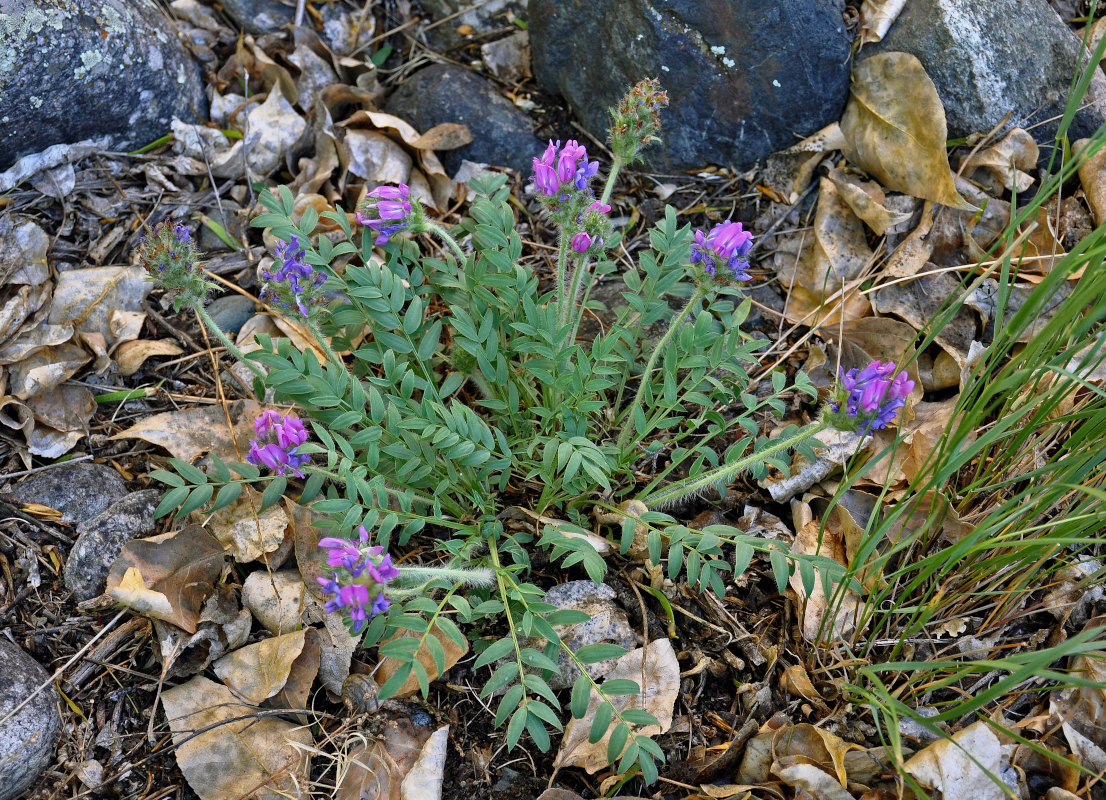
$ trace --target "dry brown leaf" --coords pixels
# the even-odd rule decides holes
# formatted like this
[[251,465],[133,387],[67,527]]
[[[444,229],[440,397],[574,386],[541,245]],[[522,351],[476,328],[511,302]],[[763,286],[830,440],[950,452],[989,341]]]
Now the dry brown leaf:
[[449,725],[437,729],[426,742],[415,763],[403,780],[401,786],[401,800],[440,800],[442,793],[447,752]]
[[903,239],[891,254],[883,268],[883,275],[892,278],[912,277],[923,269],[931,257],[935,244],[929,239],[928,235],[933,223],[934,205],[932,201],[926,201],[917,227]]
[[[243,490],[236,500],[223,508],[211,513],[207,524],[211,532],[223,545],[236,561],[243,563],[262,559],[266,554],[275,552],[283,544],[288,531],[289,519],[287,513],[279,502],[259,513],[261,505],[261,494],[247,486],[243,486]],[[194,512],[193,518],[209,516],[202,512]]]
[[904,765],[905,769],[924,786],[940,791],[944,798],[971,798],[975,800],[1001,800],[1006,797],[1005,789],[986,774],[999,776],[1002,764],[1002,749],[1000,740],[987,724],[979,721],[952,735],[952,740],[941,739],[913,756]]
[[[313,627],[304,628],[305,639],[303,649],[291,665],[288,677],[282,689],[261,704],[266,707],[284,709],[289,708],[306,709],[312,685],[319,671],[321,650],[319,632]],[[301,722],[306,723],[308,718],[304,715],[296,715]]]
[[214,585],[222,573],[224,558],[222,546],[200,526],[189,526],[181,530],[145,539],[137,539],[127,543],[108,574],[106,594],[116,601],[148,616],[169,622],[191,633],[195,634],[202,604],[214,591]]
[[83,435],[87,430],[87,424],[95,411],[96,405],[92,394],[86,387],[69,384],[63,384],[47,392],[37,394],[27,400],[27,406],[33,414],[36,421],[60,432],[76,432]]
[[316,579],[320,577],[328,578],[332,575],[325,567],[325,562],[318,543],[323,533],[314,525],[323,516],[307,507],[297,504],[285,498],[285,506],[295,545],[296,562],[305,587],[308,593],[320,600],[326,600],[330,598],[321,588]]
[[[445,671],[447,671],[468,652],[468,643],[461,647],[438,629],[436,625],[430,629],[430,635],[440,642],[445,656]],[[416,659],[425,669],[430,683],[440,677],[436,664],[429,648],[425,645],[416,652]],[[396,673],[402,663],[390,658],[383,658],[379,664],[377,679],[381,686]],[[413,672],[393,696],[401,698],[415,694],[420,688],[417,679]],[[389,640],[402,637],[416,636],[412,631],[405,631]]]
[[[797,569],[789,578],[789,584],[802,603],[803,610],[801,628],[803,636],[808,642],[829,641],[848,638],[855,630],[861,603],[860,596],[852,589],[847,590],[833,609],[833,618],[826,623],[826,617],[830,613],[829,600],[820,574],[815,574],[812,590],[808,595],[800,573]],[[824,529],[813,513],[810,504],[804,500],[791,500],[791,506],[796,537],[790,551],[797,555],[816,555],[832,559],[842,566],[847,566],[848,560],[843,530],[826,525]]]
[[773,765],[773,770],[788,786],[797,787],[803,790],[816,800],[856,800],[856,798],[831,776],[814,765],[803,763],[777,763]]
[[1002,187],[1020,194],[1026,192],[1035,180],[1026,171],[1036,169],[1039,153],[1039,147],[1031,135],[1021,128],[1014,128],[998,143],[962,158],[960,167],[961,173],[968,174],[970,170],[982,169],[991,174]]
[[461,123],[447,122],[438,125],[425,132],[410,145],[415,148],[421,150],[450,150],[465,146],[474,140],[468,127]]
[[162,702],[173,736],[177,763],[193,791],[203,800],[283,800],[306,796],[310,766],[308,750],[314,744],[310,730],[273,716],[254,716],[259,709],[242,703],[225,687],[198,675],[186,683],[162,692]]
[[811,681],[804,667],[800,663],[786,667],[781,676],[781,689],[794,696],[803,698],[812,702],[824,710],[828,710],[825,705],[820,694]]
[[769,782],[770,773],[781,762],[787,764],[811,762],[829,774],[836,775],[840,786],[845,784],[848,777],[845,764],[850,751],[863,750],[859,745],[847,742],[826,730],[804,723],[793,725],[780,714],[768,720],[758,733],[747,744],[742,763],[735,777],[743,784],[762,785]]
[[[1083,161],[1078,168],[1078,176],[1096,225],[1101,225],[1106,219],[1106,147],[1101,147],[1093,156]],[[1091,144],[1092,140],[1088,139],[1080,139],[1072,143],[1072,154],[1078,158],[1084,148]]]
[[217,676],[240,698],[255,705],[275,695],[283,689],[289,677],[293,663],[303,650],[305,643],[305,628],[291,633],[265,639],[242,647],[215,662],[213,668]]
[[835,122],[787,149],[770,155],[766,162],[761,185],[769,191],[765,193],[785,203],[794,203],[812,182],[815,170],[826,153],[843,148],[845,144],[844,136],[838,124]]
[[881,41],[905,6],[907,0],[863,0],[860,11],[860,29],[859,40],[861,44],[873,43]]
[[848,175],[839,168],[834,168],[827,177],[837,190],[840,197],[858,218],[864,222],[877,236],[883,236],[889,228],[907,222],[912,215],[908,213],[891,211],[883,205],[886,199],[883,190],[872,181],[862,181],[855,176]]
[[156,356],[169,356],[180,355],[184,351],[172,340],[164,339],[162,340],[137,340],[123,342],[114,352],[114,358],[119,367],[119,373],[124,376],[134,375],[147,359]]
[[428,180],[431,193],[429,200],[439,208],[445,208],[454,190],[453,184],[439,161],[432,151],[417,148],[415,144],[420,138],[418,132],[407,122],[390,114],[365,110],[359,110],[338,125],[339,128],[357,128],[365,126],[387,133],[394,133],[406,145],[414,150],[419,167]]
[[784,315],[789,322],[813,328],[822,327],[830,327],[840,324],[842,315],[846,321],[871,316],[872,306],[867,297],[854,290],[848,293],[842,311],[840,294],[835,293],[829,298],[814,292],[801,285],[790,287],[784,281],[783,286],[788,292]]
[[385,721],[380,735],[365,742],[360,734],[355,734],[361,741],[351,748],[346,760],[348,766],[338,776],[335,800],[402,800],[403,782],[420,756],[432,734],[429,728],[414,726],[407,717]]
[[[650,643],[648,648],[639,648],[624,654],[614,661],[614,667],[605,675],[605,680],[626,679],[635,681],[643,690],[641,695],[615,697],[611,701],[617,711],[632,707],[643,708],[657,719],[661,726],[643,726],[635,729],[635,733],[651,736],[667,731],[672,722],[674,705],[679,693],[680,671],[676,655],[669,640],[665,638]],[[557,767],[570,766],[582,766],[590,775],[608,765],[607,744],[616,720],[599,741],[593,744],[589,742],[590,729],[601,700],[596,692],[592,692],[587,711],[581,719],[572,719],[566,727],[555,763]]]
[[76,331],[101,334],[108,345],[115,344],[111,323],[112,315],[120,311],[139,312],[153,285],[146,279],[146,271],[140,267],[98,267],[89,269],[67,270],[59,274],[47,321],[51,325],[71,324]]
[[972,208],[957,192],[946,152],[947,129],[943,107],[935,87],[917,58],[909,53],[890,52],[874,55],[860,62],[854,69],[851,95],[840,123],[846,142],[844,151],[850,162],[876,178],[884,187],[956,208]]
[[[943,307],[952,297],[960,295],[963,290],[959,279],[951,274],[942,272],[884,286],[871,294],[873,308],[881,315],[892,314],[903,319],[917,330],[923,329],[940,313]],[[969,309],[961,307],[935,335],[935,341],[955,359],[958,365],[963,366],[967,361],[972,342],[977,338],[977,318]]]
[[53,390],[74,375],[91,359],[84,349],[71,342],[54,347],[45,347],[38,349],[17,363],[11,365],[7,368],[8,394],[25,401],[36,395]]
[[[798,280],[813,293],[828,294],[856,280],[871,262],[873,254],[868,246],[864,226],[841,195],[835,183],[827,178],[822,178],[813,226],[813,239],[801,262]],[[779,280],[790,283],[789,276],[781,274]]]
[[[165,448],[176,458],[190,462],[198,456],[211,452],[225,460],[242,461],[249,447],[249,442],[255,435],[253,426],[255,418],[266,408],[253,400],[239,400],[228,403],[226,412],[218,405],[205,406],[160,413],[146,418],[125,431],[114,435],[111,439],[137,438]],[[227,425],[228,415],[233,428],[233,440]]]
[[[892,449],[887,449],[898,440],[899,434],[897,427],[876,431],[870,449],[877,456],[865,465],[863,473],[857,481],[857,485],[887,487],[893,489],[901,488],[921,472],[947,427],[952,424],[954,411],[959,395],[944,401],[917,403],[914,407],[914,418],[903,425],[901,441]],[[962,445],[966,446],[974,439],[974,433],[970,433]]]

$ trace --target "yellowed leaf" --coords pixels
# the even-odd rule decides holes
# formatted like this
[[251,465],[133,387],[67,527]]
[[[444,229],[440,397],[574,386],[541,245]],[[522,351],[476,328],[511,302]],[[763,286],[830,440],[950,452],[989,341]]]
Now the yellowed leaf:
[[186,683],[162,692],[162,703],[172,732],[177,763],[193,791],[203,800],[284,800],[305,795],[310,769],[309,749],[313,744],[310,729],[273,716],[260,716],[258,707],[241,703],[228,688],[198,675]]
[[425,132],[410,145],[415,148],[422,150],[450,150],[465,146],[473,141],[473,137],[468,127],[461,123],[447,122],[438,125]]
[[883,274],[891,278],[911,277],[923,269],[930,258],[935,245],[927,236],[933,224],[934,205],[932,201],[925,201],[918,226],[902,240],[891,254],[883,268]]
[[944,111],[935,87],[917,58],[909,53],[891,52],[873,55],[855,66],[850,97],[840,124],[846,140],[844,151],[849,161],[877,179],[884,187],[956,208],[972,208],[957,192],[946,152],[947,129]]
[[114,357],[119,367],[120,375],[129,376],[134,374],[148,358],[156,356],[179,355],[184,351],[173,341],[166,339],[164,340],[136,340],[124,342],[114,351]]
[[[830,602],[820,574],[815,574],[812,589],[809,593],[804,585],[800,571],[796,570],[789,579],[789,585],[801,600],[803,609],[801,627],[802,635],[808,642],[829,641],[848,638],[855,630],[861,603],[859,595],[853,589],[848,589],[832,609],[832,619],[825,621],[831,613]],[[843,531],[838,528],[823,527],[806,501],[792,500],[791,504],[796,537],[790,551],[797,555],[815,555],[832,559],[842,566],[847,566],[848,560]]]
[[910,758],[904,765],[905,769],[924,786],[940,791],[944,798],[971,798],[975,800],[1001,800],[1007,796],[1003,786],[987,775],[999,775],[1002,767],[1002,746],[998,737],[985,722],[979,721],[954,734],[951,739],[941,739]]
[[885,196],[882,190],[874,183],[861,181],[854,176],[846,175],[841,169],[834,169],[829,173],[828,178],[837,190],[840,197],[849,207],[856,216],[861,220],[878,236],[884,235],[889,228],[910,220],[911,214],[891,211],[884,206]]
[[240,698],[256,705],[280,692],[287,682],[293,663],[302,651],[305,643],[305,629],[269,638],[244,646],[213,663],[215,674]]

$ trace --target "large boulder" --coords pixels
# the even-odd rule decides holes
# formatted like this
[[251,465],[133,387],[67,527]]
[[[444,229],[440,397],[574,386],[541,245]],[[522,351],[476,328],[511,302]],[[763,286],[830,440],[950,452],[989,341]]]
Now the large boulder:
[[744,169],[840,118],[848,95],[850,39],[842,18],[843,0],[543,0],[529,0],[529,18],[534,74],[540,85],[563,96],[586,128],[596,137],[605,140],[609,110],[632,84],[645,77],[657,77],[670,98],[669,109],[661,114],[663,145],[646,151],[650,164],[671,170],[687,169],[713,163]]
[[[933,81],[944,106],[950,138],[988,132],[1013,111],[1009,125],[1027,128],[1041,144],[1053,140],[1081,54],[1085,52],[1081,40],[1067,27],[1053,8],[1044,0],[911,0],[879,44],[865,46],[858,55],[859,60],[879,52],[900,51],[915,54]],[[1106,119],[1106,77],[1095,68],[1081,111],[1076,114],[1070,133],[1072,139],[1090,136]],[[1052,119],[1048,124],[1030,127]]]
[[168,133],[172,116],[197,122],[208,113],[200,69],[177,38],[173,24],[154,0],[0,0],[0,171],[17,159],[52,145],[106,136],[108,146],[118,149],[134,149]]
[[0,800],[16,800],[24,795],[51,760],[61,720],[58,709],[58,694],[45,669],[18,647],[0,637],[0,719],[7,719],[0,727]]

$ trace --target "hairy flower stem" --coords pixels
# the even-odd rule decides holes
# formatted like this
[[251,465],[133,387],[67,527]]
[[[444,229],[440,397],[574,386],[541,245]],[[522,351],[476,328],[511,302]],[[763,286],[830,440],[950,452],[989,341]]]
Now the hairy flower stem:
[[612,192],[618,174],[625,162],[617,154],[612,165],[599,202],[607,204]]
[[493,584],[495,579],[495,573],[486,567],[480,568],[445,567],[420,567],[400,567],[400,576],[395,580],[405,584],[409,582],[424,585],[432,580],[445,579],[456,583],[474,586],[489,586]]
[[691,496],[721,480],[727,480],[739,472],[767,459],[771,456],[789,449],[829,427],[829,422],[822,421],[801,430],[793,436],[775,440],[768,445],[733,463],[725,464],[708,472],[661,488],[637,499],[651,509],[664,507],[685,497]]
[[328,359],[334,364],[345,371],[350,372],[344,361],[340,357],[333,349],[322,332],[316,324],[310,321],[305,320],[305,324],[312,336],[324,351]]
[[571,302],[568,307],[569,311],[566,315],[565,324],[571,323],[571,332],[567,343],[570,348],[575,343],[576,335],[582,316],[582,304],[577,303],[583,283],[584,277],[587,273],[590,265],[589,259],[583,257],[573,274],[569,295]]
[[432,233],[449,246],[458,259],[461,266],[466,262],[467,256],[456,240],[443,227],[431,222],[423,222],[422,224],[426,232]]
[[556,274],[556,319],[558,328],[565,324],[561,321],[567,316],[565,312],[566,302],[566,265],[569,246],[569,240],[564,230],[560,232]]
[[200,303],[196,303],[191,305],[200,320],[237,360],[244,364],[259,378],[263,380],[267,377],[257,364],[246,359],[245,355],[228,337],[219,327]]
[[620,453],[624,452],[629,439],[634,429],[634,420],[637,412],[643,403],[653,370],[658,360],[666,348],[672,337],[688,316],[701,301],[707,292],[704,288],[698,287],[679,314],[675,317],[653,351],[642,373],[638,390],[624,417],[622,430],[618,438],[616,445]]

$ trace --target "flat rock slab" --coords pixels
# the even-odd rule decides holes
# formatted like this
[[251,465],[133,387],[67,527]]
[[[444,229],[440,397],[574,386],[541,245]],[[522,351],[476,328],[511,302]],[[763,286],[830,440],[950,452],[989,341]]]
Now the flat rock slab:
[[[910,0],[881,43],[864,47],[857,57],[862,59],[879,52],[900,51],[915,54],[934,83],[944,107],[950,138],[991,131],[1010,112],[1014,112],[1008,126],[1027,127],[1061,115],[1084,46],[1045,0]],[[1106,76],[1096,69],[1083,102],[1087,106],[1077,113],[1069,135],[1074,139],[1090,136],[1106,119]],[[1057,121],[1029,129],[1039,143],[1054,142]],[[1050,152],[1041,152],[1046,161]]]
[[713,163],[746,169],[773,152],[785,148],[839,118],[848,96],[851,39],[842,19],[844,0],[529,0],[529,19],[534,75],[541,86],[564,97],[589,132],[604,141],[609,123],[608,111],[633,84],[646,77],[657,77],[670,98],[670,107],[661,114],[663,144],[645,151],[648,164],[669,170],[689,169]]
[[65,584],[79,603],[95,597],[104,591],[108,574],[113,563],[117,559],[126,543],[155,529],[154,512],[160,500],[161,490],[150,489],[132,493],[112,505],[99,515],[82,523],[77,529],[78,537],[66,561],[63,577]]
[[196,122],[208,114],[200,68],[179,42],[172,22],[154,0],[0,0],[0,170],[22,157],[55,145],[107,135],[116,149],[135,149],[168,133],[173,116]]
[[530,118],[499,93],[495,85],[465,68],[436,64],[420,69],[395,91],[384,108],[387,112],[405,119],[421,133],[445,122],[462,123],[468,127],[473,137],[473,142],[458,149],[438,151],[438,156],[448,173],[455,174],[463,160],[510,167],[528,174],[532,166],[532,160],[546,146],[533,135]]
[[[34,697],[9,720],[0,725],[0,800],[16,800],[30,787],[51,761],[55,741],[60,728],[57,691],[48,681],[50,674],[21,649],[0,637],[0,719],[4,719],[29,698]],[[35,691],[44,683],[46,687],[35,696]]]
[[70,465],[64,465],[29,476],[12,488],[11,494],[21,502],[42,504],[60,511],[64,522],[78,525],[100,514],[127,494],[126,485],[116,471],[105,465],[86,462],[80,462]]

